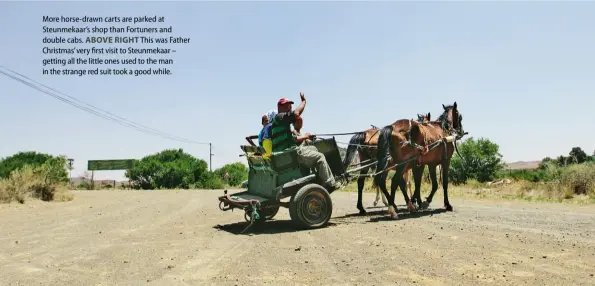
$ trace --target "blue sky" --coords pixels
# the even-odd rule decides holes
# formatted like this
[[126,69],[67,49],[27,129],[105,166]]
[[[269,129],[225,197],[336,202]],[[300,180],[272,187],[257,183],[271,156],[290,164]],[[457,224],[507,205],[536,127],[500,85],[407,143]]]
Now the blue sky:
[[[573,146],[581,146],[589,155],[595,148],[595,136],[588,122],[594,123],[595,89],[595,39],[593,35],[595,3],[527,3],[303,2],[106,2],[0,2],[0,64],[74,97],[126,118],[171,134],[213,144],[213,167],[240,160],[240,145],[245,143],[244,136],[259,132],[261,115],[273,108],[280,97],[288,97],[297,102],[301,90],[309,100],[304,113],[304,132],[331,133],[365,130],[371,124],[382,126],[402,118],[413,118],[417,113],[431,112],[435,119],[442,110],[441,105],[457,102],[464,117],[465,128],[472,136],[488,138],[498,144],[506,161],[534,160],[568,153]],[[66,155],[75,159],[74,177],[84,171],[88,159],[140,158],[167,148],[180,148],[208,162],[208,146],[180,143],[138,132],[79,110],[4,76],[0,76],[0,158],[27,150]],[[176,35],[190,37],[192,43],[177,47],[173,75],[166,77],[70,76],[45,76],[41,74],[42,15],[59,16],[132,16],[153,15],[164,16]],[[96,178],[122,179],[124,172],[96,172]],[[342,136],[339,141],[348,141],[349,136]]]

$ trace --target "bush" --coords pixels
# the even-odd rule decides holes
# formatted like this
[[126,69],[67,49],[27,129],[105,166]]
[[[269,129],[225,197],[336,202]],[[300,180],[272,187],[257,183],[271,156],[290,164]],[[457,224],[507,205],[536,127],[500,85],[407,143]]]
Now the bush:
[[575,164],[584,164],[582,163],[593,161],[592,157],[587,155],[580,147],[573,147],[569,153],[568,157],[561,155],[554,159],[547,157],[543,159],[539,165],[541,169],[543,164],[551,162],[556,164],[559,166],[565,166]]
[[148,189],[187,189],[191,187],[201,187],[217,185],[217,181],[208,176],[207,163],[203,160],[198,159],[180,149],[177,150],[171,149],[162,151],[153,155],[146,156],[140,160],[135,161],[133,168],[126,171],[126,177],[132,181],[135,188]]
[[67,160],[63,157],[59,157],[48,160],[39,166],[33,165],[26,165],[21,168],[12,171],[7,179],[0,180],[0,202],[10,203],[13,199],[23,204],[28,197],[38,198],[45,201],[60,200],[72,200],[72,196],[68,192],[66,184],[62,176],[62,170],[64,170],[65,164],[62,164]]
[[485,182],[493,180],[499,170],[503,169],[502,156],[499,152],[499,146],[487,139],[482,138],[475,140],[471,137],[458,145],[461,157],[463,157],[464,161],[460,159],[457,155],[453,155],[449,172],[449,180],[456,184],[461,184],[470,179],[474,179],[480,182]]
[[215,175],[223,180],[226,172],[230,172],[229,173],[231,177],[228,183],[231,186],[239,186],[243,182],[248,179],[248,175],[249,169],[245,165],[240,162],[235,162],[237,163],[228,164],[214,171]]
[[0,180],[0,201],[4,203],[9,203],[13,201],[17,201],[20,203],[24,203],[26,198],[31,190],[32,186],[36,181],[34,171],[30,164],[23,167],[23,168],[14,170],[10,173],[8,178]]
[[587,155],[580,147],[573,147],[571,151],[569,153],[569,161],[576,164],[581,164],[587,161],[588,160],[588,156]]
[[561,173],[560,180],[560,184],[565,188],[570,191],[574,194],[583,195],[588,195],[592,198],[595,198],[595,163],[584,163],[586,164],[574,165],[570,166],[564,169]]
[[538,182],[550,180],[547,175],[545,170],[541,169],[521,169],[517,170],[512,170],[504,172],[499,173],[498,178],[510,178],[518,181],[521,180],[532,182]]
[[81,190],[91,190],[93,189],[90,183],[86,181],[85,181],[81,182],[81,183],[77,185],[76,189]]
[[20,152],[7,158],[0,160],[0,178],[8,178],[11,172],[15,170],[23,168],[26,165],[30,165],[34,167],[40,166],[50,160],[52,164],[58,165],[62,164],[63,168],[59,168],[51,169],[55,171],[51,176],[60,180],[64,182],[68,182],[68,173],[65,167],[67,159],[63,157],[57,157],[46,154],[34,152]]
[[205,172],[199,179],[194,185],[193,183],[193,188],[202,189],[220,189],[224,187],[224,184],[222,179],[213,172],[213,173],[209,172]]

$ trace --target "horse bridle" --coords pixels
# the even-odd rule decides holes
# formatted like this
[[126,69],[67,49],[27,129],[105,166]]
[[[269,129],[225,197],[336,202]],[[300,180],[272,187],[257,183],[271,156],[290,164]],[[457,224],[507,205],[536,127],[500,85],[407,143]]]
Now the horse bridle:
[[455,135],[455,139],[453,143],[455,151],[464,164],[466,164],[465,160],[461,155],[458,149],[457,141],[461,139],[466,135],[468,134],[468,132],[464,132],[464,130],[461,123],[462,116],[461,115],[457,109],[458,121],[458,127],[454,128],[453,124],[454,122],[450,124],[450,128],[448,132],[449,135]]

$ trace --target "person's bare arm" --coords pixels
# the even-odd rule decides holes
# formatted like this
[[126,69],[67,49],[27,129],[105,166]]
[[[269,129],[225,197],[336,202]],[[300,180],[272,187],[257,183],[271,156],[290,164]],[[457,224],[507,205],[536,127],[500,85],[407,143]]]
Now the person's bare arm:
[[311,134],[307,133],[305,134],[300,136],[296,136],[296,142],[299,143],[300,143],[311,138],[312,136]]
[[253,139],[257,139],[258,137],[258,135],[253,135],[246,137],[246,139],[252,146],[256,146],[252,140]]
[[300,92],[300,95],[301,101],[300,105],[296,108],[294,113],[300,117],[303,112],[306,104],[306,100],[303,92]]

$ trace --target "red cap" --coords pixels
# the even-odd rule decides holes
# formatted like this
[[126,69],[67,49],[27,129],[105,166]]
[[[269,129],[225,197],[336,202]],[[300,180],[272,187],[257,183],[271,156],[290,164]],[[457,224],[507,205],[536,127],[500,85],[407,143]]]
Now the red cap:
[[285,98],[281,98],[278,102],[277,106],[282,105],[290,103],[288,104],[294,104],[294,102],[289,100],[290,99]]

